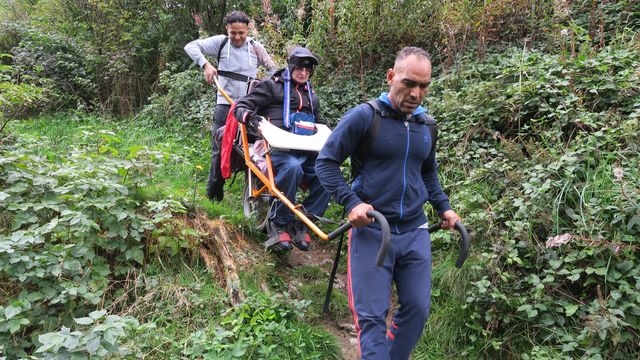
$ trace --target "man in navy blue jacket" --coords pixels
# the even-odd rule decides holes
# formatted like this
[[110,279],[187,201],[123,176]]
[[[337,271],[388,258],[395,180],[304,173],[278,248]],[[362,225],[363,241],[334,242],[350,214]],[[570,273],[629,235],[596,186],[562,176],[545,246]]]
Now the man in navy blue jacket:
[[[443,220],[443,228],[452,229],[459,216],[452,210],[447,196],[443,191],[437,175],[438,168],[429,128],[424,122],[426,110],[421,105],[431,81],[431,63],[429,54],[420,48],[406,47],[398,53],[393,68],[387,71],[388,93],[382,93],[378,99],[378,105],[385,110],[381,117],[377,133],[360,168],[360,172],[349,188],[338,167],[348,157],[356,152],[374,118],[374,109],[369,104],[362,104],[348,111],[330,136],[317,158],[316,173],[322,184],[331,195],[346,208],[349,220],[354,226],[349,235],[348,264],[348,282],[349,304],[353,314],[358,335],[359,349],[362,359],[408,359],[414,346],[421,336],[430,308],[431,260],[430,240],[423,206],[428,200]],[[375,267],[375,260],[381,241],[380,227],[365,214],[374,209],[382,213],[389,222],[392,234],[389,252],[382,267]],[[396,284],[399,308],[395,313],[391,325],[387,328],[386,320],[389,309],[392,281]]]

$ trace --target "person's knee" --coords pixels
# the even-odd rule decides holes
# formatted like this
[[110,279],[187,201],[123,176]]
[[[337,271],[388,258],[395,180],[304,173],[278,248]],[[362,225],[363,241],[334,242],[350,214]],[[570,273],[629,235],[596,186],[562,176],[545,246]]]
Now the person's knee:
[[299,164],[295,161],[287,161],[277,165],[276,169],[277,173],[283,175],[289,179],[302,179],[304,175],[303,170]]
[[417,297],[403,301],[401,305],[406,311],[410,312],[412,317],[424,319],[428,317],[430,309],[430,302],[427,296],[427,299],[420,297]]

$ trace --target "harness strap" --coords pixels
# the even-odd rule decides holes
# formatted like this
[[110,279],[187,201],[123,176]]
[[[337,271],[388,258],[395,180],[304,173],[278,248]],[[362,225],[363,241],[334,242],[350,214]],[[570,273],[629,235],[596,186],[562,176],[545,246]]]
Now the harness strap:
[[[241,74],[229,71],[221,70],[218,69],[217,73],[221,76],[235,80],[239,81],[248,82],[255,78]],[[228,44],[229,38],[227,35],[223,40],[218,50],[217,59],[217,65],[219,69],[220,63],[220,59],[223,48]],[[253,38],[249,41],[251,46],[255,47]]]
[[[288,67],[282,72],[282,77],[284,81],[284,87],[283,110],[283,123],[286,129],[292,129],[292,125],[290,122],[290,91],[291,75]],[[315,114],[313,106],[313,97],[312,99],[313,92],[311,84],[308,80],[306,83],[311,109],[311,114],[315,119]]]
[[[372,144],[378,133],[382,117],[390,117],[390,113],[385,108],[381,106],[377,99],[373,99],[366,103],[374,109],[374,117],[372,122],[367,130],[355,152],[351,157],[352,166],[351,175],[352,179],[355,179],[360,173],[363,164],[367,158]],[[431,152],[435,150],[438,135],[437,124],[434,118],[426,114],[419,114],[421,115],[411,117],[410,121],[427,125],[431,136],[432,142]]]
[[251,77],[241,74],[229,71],[222,70],[218,70],[218,75],[224,77],[239,81],[248,82],[254,79],[255,78]]

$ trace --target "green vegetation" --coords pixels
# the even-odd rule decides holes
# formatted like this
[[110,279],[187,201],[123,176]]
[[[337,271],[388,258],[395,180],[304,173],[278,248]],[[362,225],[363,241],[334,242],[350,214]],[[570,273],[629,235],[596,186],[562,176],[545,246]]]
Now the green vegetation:
[[[333,125],[348,108],[385,90],[383,75],[401,45],[421,45],[433,54],[434,80],[426,104],[439,122],[439,158],[442,183],[472,235],[472,254],[462,270],[454,268],[457,235],[443,232],[433,235],[434,266],[431,315],[414,359],[630,359],[640,355],[640,261],[637,256],[640,236],[640,37],[640,4],[636,1],[402,1],[207,1],[17,0],[0,3],[0,182],[0,358],[235,358],[340,359],[336,341],[320,324],[350,322],[345,293],[334,290],[330,318],[321,315],[329,264],[287,268],[285,259],[271,254],[238,275],[246,300],[234,307],[215,275],[208,271],[196,250],[206,235],[187,224],[202,213],[223,219],[257,242],[263,239],[241,214],[242,178],[228,184],[224,202],[212,204],[202,195],[209,161],[208,123],[216,98],[181,48],[199,35],[220,33],[223,13],[233,8],[245,10],[256,18],[256,36],[282,65],[287,45],[307,44],[323,58],[314,78],[326,118]],[[337,221],[342,210],[332,205],[327,215]],[[333,255],[336,246],[322,244]],[[344,256],[338,272],[345,273]]]

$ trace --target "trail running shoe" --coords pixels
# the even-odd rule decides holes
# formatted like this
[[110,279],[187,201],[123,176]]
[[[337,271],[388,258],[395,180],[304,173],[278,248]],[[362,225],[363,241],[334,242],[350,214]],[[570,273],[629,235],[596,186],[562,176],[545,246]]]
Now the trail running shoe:
[[279,226],[272,223],[268,224],[270,238],[264,243],[266,247],[276,251],[288,251],[292,249],[292,240],[290,235],[287,231],[286,226],[284,227]]
[[308,233],[308,229],[306,225],[302,222],[296,221],[293,225],[294,231],[293,240],[293,244],[299,249],[303,251],[308,251],[312,242],[310,234]]

